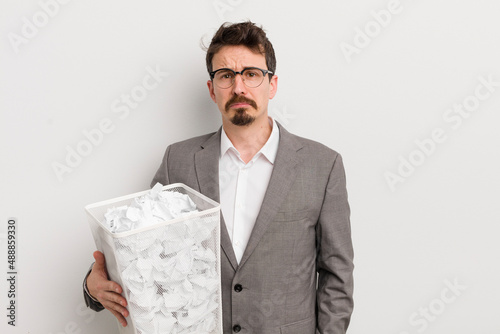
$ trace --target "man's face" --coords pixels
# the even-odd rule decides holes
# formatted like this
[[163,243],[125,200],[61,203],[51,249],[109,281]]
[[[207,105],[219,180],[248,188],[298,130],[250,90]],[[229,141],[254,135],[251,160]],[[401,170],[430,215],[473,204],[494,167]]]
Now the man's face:
[[[277,88],[277,76],[274,75],[270,82],[267,74],[261,85],[255,88],[250,88],[245,85],[240,74],[236,74],[234,83],[231,87],[223,89],[218,87],[210,80],[207,83],[212,100],[217,104],[222,116],[223,124],[231,123],[240,126],[250,125],[257,120],[267,119],[268,111],[268,101],[275,96]],[[245,46],[225,46],[218,51],[214,56],[212,62],[213,71],[223,68],[228,68],[233,70],[239,72],[248,67],[257,67],[266,70],[267,68],[264,55],[258,53],[254,53]]]

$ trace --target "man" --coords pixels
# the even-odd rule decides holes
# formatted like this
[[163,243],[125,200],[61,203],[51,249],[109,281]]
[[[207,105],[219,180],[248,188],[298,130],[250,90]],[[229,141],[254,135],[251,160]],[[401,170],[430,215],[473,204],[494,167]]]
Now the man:
[[[264,31],[250,22],[220,26],[207,51],[207,68],[211,78],[207,83],[211,98],[217,105],[222,115],[222,126],[217,132],[174,144],[167,148],[163,161],[153,180],[165,184],[181,182],[221,203],[221,273],[224,333],[242,333],[337,334],[346,333],[353,307],[353,252],[350,233],[349,210],[342,159],[338,153],[320,144],[291,134],[268,116],[268,102],[276,95],[278,78],[275,74],[276,61],[273,48]],[[89,294],[86,298],[93,309],[108,308],[124,326],[128,313],[120,285],[108,280],[102,253],[94,252],[96,262],[86,281]]]

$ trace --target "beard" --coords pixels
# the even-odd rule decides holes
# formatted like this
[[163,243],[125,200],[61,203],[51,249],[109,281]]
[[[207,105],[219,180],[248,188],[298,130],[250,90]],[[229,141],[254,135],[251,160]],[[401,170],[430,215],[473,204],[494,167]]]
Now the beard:
[[[235,113],[233,117],[229,120],[235,125],[240,126],[247,126],[251,124],[255,121],[255,117],[248,114],[246,110],[248,108],[237,108]],[[231,105],[235,103],[241,103],[239,102],[248,103],[252,107],[257,110],[257,106],[256,102],[243,96],[239,95],[235,95],[226,103],[225,108],[225,112],[229,112]]]
[[234,125],[241,126],[247,126],[251,124],[255,121],[255,117],[252,116],[247,113],[245,108],[237,108],[235,114],[230,120]]

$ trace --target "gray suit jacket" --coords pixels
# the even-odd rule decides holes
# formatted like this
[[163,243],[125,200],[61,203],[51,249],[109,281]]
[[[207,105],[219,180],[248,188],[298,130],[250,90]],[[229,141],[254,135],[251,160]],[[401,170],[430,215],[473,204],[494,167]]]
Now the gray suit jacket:
[[[291,134],[278,124],[280,128],[280,141],[273,171],[264,200],[246,249],[238,265],[223,219],[221,219],[221,258],[223,321],[224,333],[287,334],[337,334],[346,333],[353,307],[353,253],[344,168],[339,154],[323,145]],[[158,182],[165,184],[181,182],[219,202],[219,161],[221,128],[218,132],[194,138],[171,145],[167,149],[162,163],[153,180],[152,185]]]

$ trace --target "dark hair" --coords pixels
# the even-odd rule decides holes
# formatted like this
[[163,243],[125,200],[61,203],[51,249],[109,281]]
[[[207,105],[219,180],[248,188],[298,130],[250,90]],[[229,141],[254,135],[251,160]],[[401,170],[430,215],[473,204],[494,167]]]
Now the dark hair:
[[[214,56],[222,47],[230,45],[241,45],[245,46],[255,53],[260,53],[265,56],[267,68],[274,73],[276,69],[276,60],[273,47],[262,27],[259,27],[250,21],[232,24],[227,22],[221,25],[220,27],[213,37],[207,50],[206,59],[206,65],[209,73],[213,70],[212,61]],[[269,74],[269,78],[271,78],[272,74]]]

